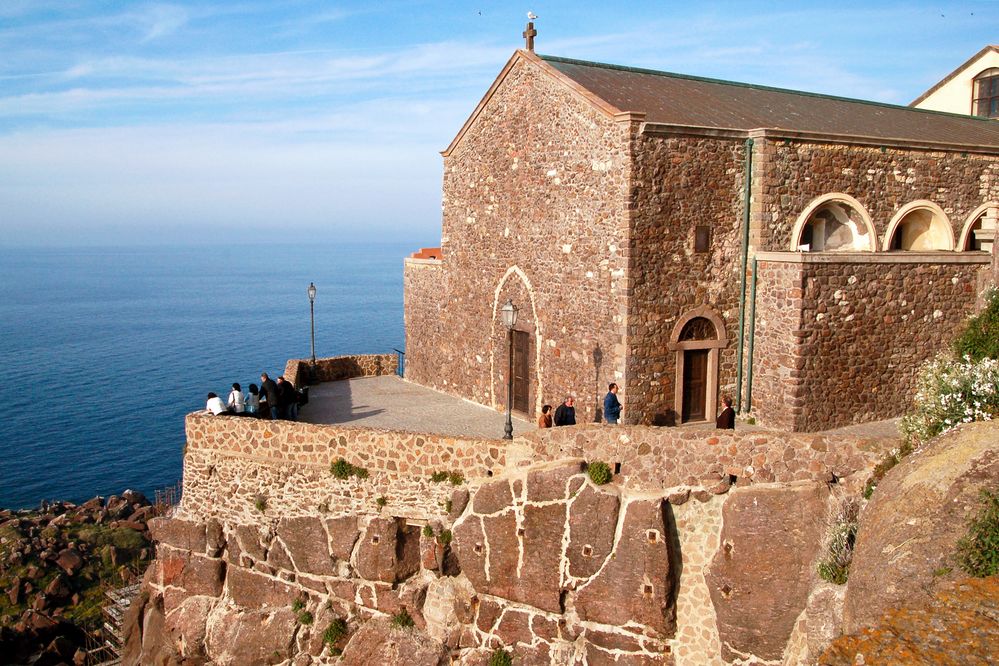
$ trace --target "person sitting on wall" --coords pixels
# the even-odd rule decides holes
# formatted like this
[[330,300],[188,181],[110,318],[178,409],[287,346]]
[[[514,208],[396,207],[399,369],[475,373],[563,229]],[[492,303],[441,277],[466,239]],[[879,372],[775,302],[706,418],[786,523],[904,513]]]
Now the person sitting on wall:
[[232,383],[232,389],[228,397],[227,404],[228,407],[231,412],[238,415],[242,415],[245,410],[245,402],[244,397],[241,391],[241,387],[239,383]]
[[617,397],[618,387],[617,383],[610,383],[607,394],[604,399],[603,406],[604,415],[605,419],[608,424],[617,424],[619,420],[622,407],[621,403]]
[[268,377],[267,373],[262,373],[260,378],[261,382],[260,390],[267,405],[270,419],[274,420],[278,419],[280,415],[279,401],[279,392],[276,383]]
[[554,416],[554,426],[568,426],[576,424],[574,405],[574,399],[571,395],[566,397],[564,401],[556,410]]
[[258,415],[260,404],[259,392],[257,386],[251,383],[248,388],[248,393],[245,399],[245,413],[250,416],[257,417]]
[[297,420],[298,410],[298,394],[293,385],[282,376],[277,379],[278,395],[281,418],[290,420]]
[[552,428],[553,424],[552,405],[547,404],[542,407],[542,411],[538,418],[537,424],[539,429]]
[[716,419],[716,428],[721,429],[735,429],[735,412],[732,406],[732,398],[726,395],[727,396],[723,396],[722,401],[725,407]]
[[228,413],[228,409],[219,396],[213,392],[209,392],[207,395],[207,402],[206,409],[216,416]]

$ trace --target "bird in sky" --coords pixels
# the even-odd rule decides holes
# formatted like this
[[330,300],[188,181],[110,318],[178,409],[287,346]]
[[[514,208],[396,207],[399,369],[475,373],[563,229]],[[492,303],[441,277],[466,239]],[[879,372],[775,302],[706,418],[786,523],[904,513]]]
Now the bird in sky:
[[527,16],[529,20],[534,20],[538,18],[539,17],[532,12],[528,10],[527,15]]

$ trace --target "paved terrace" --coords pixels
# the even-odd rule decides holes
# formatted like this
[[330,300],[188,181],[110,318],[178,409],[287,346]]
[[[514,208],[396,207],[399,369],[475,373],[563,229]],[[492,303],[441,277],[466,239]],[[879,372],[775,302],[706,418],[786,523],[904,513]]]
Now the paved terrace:
[[[319,424],[336,424],[416,432],[429,432],[447,435],[500,439],[504,434],[505,413],[501,412],[403,380],[393,374],[319,383],[310,387],[310,403],[300,409],[300,421]],[[850,426],[833,430],[827,433],[866,437],[898,437],[896,419]],[[513,415],[514,435],[535,429],[537,425]],[[764,429],[739,422],[736,429],[744,432]],[[713,428],[713,423],[681,427],[707,430]]]
[[[309,387],[309,403],[300,409],[299,419],[308,423],[348,425],[415,432],[429,432],[453,436],[501,439],[504,433],[505,414],[404,380],[394,374],[320,383]],[[536,429],[536,424],[513,415],[514,436]]]

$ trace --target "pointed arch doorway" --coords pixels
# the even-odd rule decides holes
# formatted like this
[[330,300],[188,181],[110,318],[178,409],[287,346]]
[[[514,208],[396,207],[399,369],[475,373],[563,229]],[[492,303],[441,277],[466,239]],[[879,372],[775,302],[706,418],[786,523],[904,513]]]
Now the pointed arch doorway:
[[728,344],[723,320],[709,307],[700,307],[686,313],[680,317],[673,329],[668,347],[675,353],[675,412],[679,423],[694,423],[712,420],[717,410],[719,358],[720,352]]

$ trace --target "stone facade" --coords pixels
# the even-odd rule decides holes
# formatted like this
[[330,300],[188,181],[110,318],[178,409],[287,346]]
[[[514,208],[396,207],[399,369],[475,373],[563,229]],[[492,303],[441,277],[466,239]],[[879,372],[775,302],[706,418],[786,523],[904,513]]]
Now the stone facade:
[[943,256],[905,253],[826,256],[785,253],[759,254],[752,408],[769,427],[810,431],[899,416],[908,408],[919,366],[945,348],[974,309],[978,276],[989,257],[948,253]]
[[505,408],[508,358],[506,331],[499,320],[498,309],[508,298],[520,307],[517,328],[529,334],[531,362],[530,411],[535,414],[545,402],[555,405],[568,393],[577,394],[577,419],[593,421],[597,399],[602,397],[607,383],[624,377],[628,242],[629,138],[635,127],[610,119],[529,63],[516,61],[459,145],[444,158],[442,260],[438,265],[410,259],[406,264],[407,379],[499,409]]
[[[617,109],[529,52],[517,52],[445,154],[441,259],[406,262],[407,378],[501,410],[506,405],[507,340],[497,310],[508,298],[521,307],[518,327],[530,335],[530,413],[575,393],[579,422],[593,422],[608,382],[619,383],[624,422],[664,425],[683,420],[684,386],[685,349],[677,329],[695,313],[714,322],[716,341],[708,358],[704,420],[711,420],[719,395],[729,392],[747,403],[751,392],[759,419],[785,428],[812,429],[897,414],[883,402],[857,410],[856,384],[842,377],[859,357],[851,328],[880,320],[879,355],[899,361],[895,370],[877,375],[885,396],[904,396],[917,361],[947,346],[954,322],[973,306],[987,275],[986,254],[955,252],[983,259],[961,269],[959,290],[928,287],[929,274],[942,270],[933,258],[911,258],[892,269],[896,302],[935,301],[926,306],[945,315],[919,326],[858,284],[852,320],[833,307],[825,324],[842,333],[811,347],[811,371],[794,378],[798,392],[831,397],[813,421],[782,413],[786,404],[801,409],[803,397],[773,390],[787,382],[801,321],[809,312],[768,312],[769,321],[755,323],[756,358],[749,358],[750,311],[740,307],[743,279],[751,279],[751,258],[759,253],[790,252],[805,213],[824,197],[839,195],[857,204],[870,224],[873,256],[881,255],[896,218],[909,206],[924,204],[940,211],[955,245],[965,232],[973,212],[999,201],[999,157],[995,150],[767,129],[730,130],[643,122],[641,110]],[[808,308],[810,298],[781,298],[788,307]],[[914,338],[927,344],[916,357],[907,353]],[[871,285],[886,286],[873,269],[858,278],[879,280]],[[748,218],[747,264],[741,261]]]

